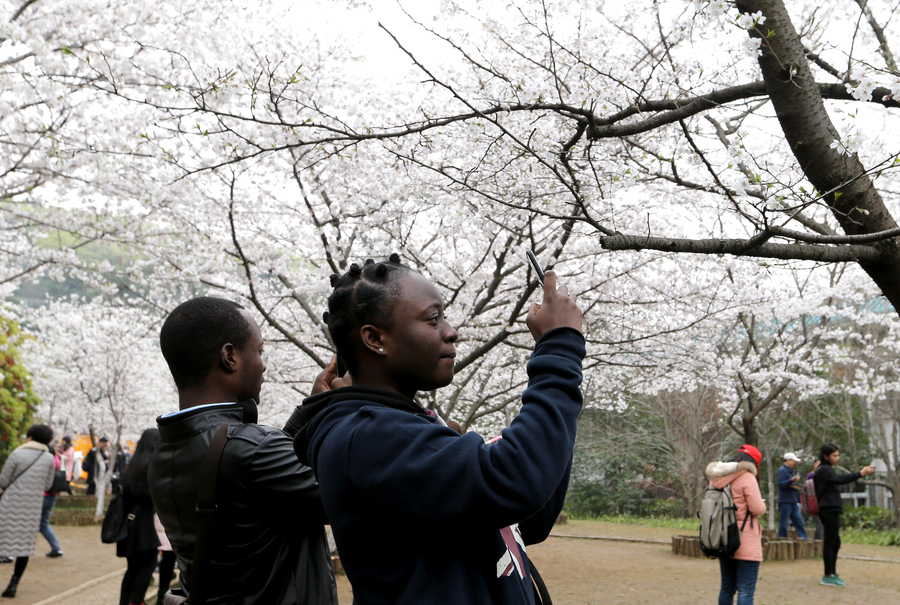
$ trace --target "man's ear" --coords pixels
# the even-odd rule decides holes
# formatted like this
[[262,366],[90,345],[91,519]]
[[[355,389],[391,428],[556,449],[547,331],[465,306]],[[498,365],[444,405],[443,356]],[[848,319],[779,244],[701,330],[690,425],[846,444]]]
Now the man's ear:
[[238,355],[235,347],[231,343],[227,343],[220,349],[219,360],[222,367],[227,373],[234,373],[237,369],[237,359]]
[[360,336],[362,341],[363,347],[373,353],[380,355],[384,355],[384,343],[382,330],[372,325],[365,325],[360,328]]

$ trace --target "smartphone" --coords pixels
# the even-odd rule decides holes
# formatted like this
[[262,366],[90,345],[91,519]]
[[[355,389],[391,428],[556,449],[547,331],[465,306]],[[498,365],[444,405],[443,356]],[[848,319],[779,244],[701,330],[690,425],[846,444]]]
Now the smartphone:
[[338,377],[342,377],[348,372],[347,367],[344,361],[341,356],[337,356],[337,373]]
[[539,264],[534,254],[531,250],[526,251],[526,255],[534,270],[537,276],[538,280],[543,288],[544,273]]

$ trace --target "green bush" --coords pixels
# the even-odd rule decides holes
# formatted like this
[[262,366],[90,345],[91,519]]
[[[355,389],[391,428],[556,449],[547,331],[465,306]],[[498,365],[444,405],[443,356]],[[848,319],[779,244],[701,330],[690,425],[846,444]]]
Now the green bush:
[[567,495],[565,508],[569,513],[579,517],[589,518],[604,515],[631,515],[638,514],[642,504],[641,499],[642,491],[636,486],[626,483],[621,483],[615,486],[599,482],[585,483],[572,485]]
[[30,373],[20,364],[19,348],[28,337],[22,333],[16,323],[0,316],[0,467],[5,462],[9,453],[22,443],[21,436],[32,422],[34,410],[39,401],[32,389]]
[[604,516],[626,516],[648,518],[684,518],[685,507],[681,501],[660,499],[656,498],[647,500],[642,498],[643,492],[639,487],[632,485],[619,486],[615,491],[599,483],[592,484],[581,484],[571,487],[567,496],[565,507],[566,512],[578,518],[596,518]]
[[844,527],[862,530],[866,530],[887,531],[895,528],[895,517],[892,510],[873,507],[844,507],[843,522]]
[[641,516],[660,518],[685,518],[685,507],[682,501],[673,499],[665,499],[655,498],[642,503],[641,512]]
[[[664,517],[643,517],[627,515],[602,515],[597,517],[592,517],[591,520],[603,523],[615,523],[637,525],[680,530],[688,532],[699,530],[699,519]],[[579,518],[573,515],[572,518]]]

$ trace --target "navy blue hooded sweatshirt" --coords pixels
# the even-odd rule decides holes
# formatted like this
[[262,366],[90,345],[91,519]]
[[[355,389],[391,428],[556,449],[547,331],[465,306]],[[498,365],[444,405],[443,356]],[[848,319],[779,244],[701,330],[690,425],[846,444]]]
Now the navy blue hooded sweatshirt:
[[375,389],[352,386],[312,396],[294,413],[285,430],[296,433],[295,448],[301,460],[308,460],[318,479],[322,498],[346,573],[354,589],[354,601],[361,605],[534,604],[530,564],[524,547],[547,538],[565,499],[578,420],[583,401],[580,387],[585,346],[583,335],[572,328],[559,328],[542,335],[527,367],[530,382],[523,394],[521,411],[497,442],[488,445],[477,433],[461,435],[444,426],[408,397]]

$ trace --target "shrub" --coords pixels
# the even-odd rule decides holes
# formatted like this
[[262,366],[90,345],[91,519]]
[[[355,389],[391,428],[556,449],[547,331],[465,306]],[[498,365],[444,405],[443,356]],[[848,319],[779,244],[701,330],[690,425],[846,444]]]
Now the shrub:
[[641,509],[642,504],[641,500],[642,492],[638,487],[625,483],[615,486],[600,482],[574,484],[569,490],[566,501],[566,510],[577,517],[596,517],[604,515],[627,515],[638,514]]
[[686,510],[684,504],[681,500],[653,498],[643,502],[640,515],[650,517],[673,518],[684,518]]
[[843,521],[844,527],[865,530],[887,531],[895,527],[895,517],[892,510],[874,507],[844,507]]
[[32,389],[30,373],[20,364],[18,347],[27,339],[15,322],[0,317],[0,467],[4,463],[9,453],[21,443],[21,436],[32,422],[34,410],[39,401]]

